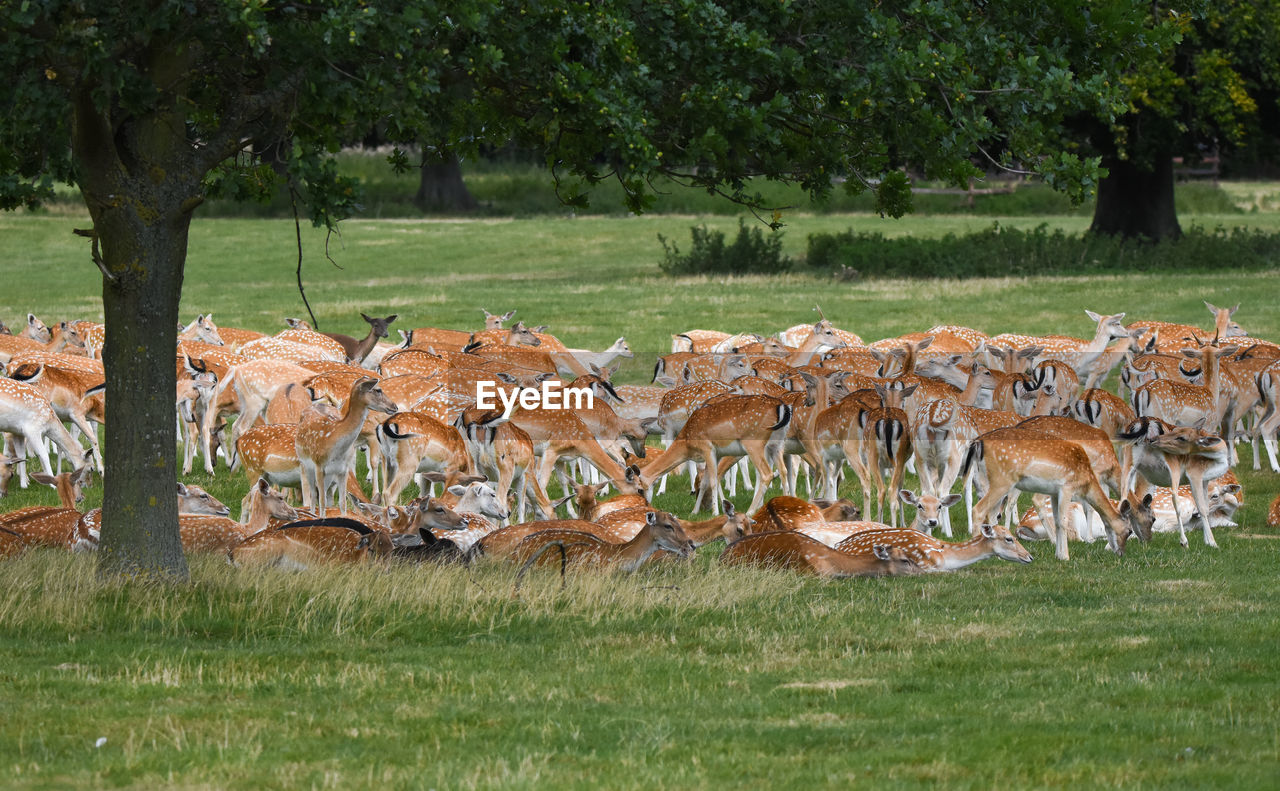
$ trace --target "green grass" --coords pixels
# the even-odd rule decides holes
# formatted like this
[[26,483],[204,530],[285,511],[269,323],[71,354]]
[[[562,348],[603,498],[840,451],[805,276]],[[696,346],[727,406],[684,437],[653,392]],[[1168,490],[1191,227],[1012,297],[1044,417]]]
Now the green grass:
[[[511,568],[363,570],[284,574],[231,570],[216,558],[196,559],[190,587],[149,589],[102,586],[93,579],[92,559],[42,551],[0,567],[0,785],[7,788],[520,787],[880,786],[1029,787],[1076,785],[1273,787],[1280,772],[1280,675],[1276,532],[1262,524],[1277,476],[1238,469],[1248,495],[1238,530],[1218,530],[1219,552],[1160,536],[1117,560],[1101,546],[1073,546],[1070,563],[1055,562],[1045,544],[1030,545],[1037,561],[1018,567],[992,561],[954,575],[826,584],[785,574],[719,568],[709,548],[692,565],[654,568],[630,577],[572,574],[565,592],[551,575],[535,574],[515,596]],[[545,324],[573,346],[602,347],[624,332],[638,354],[623,378],[647,381],[653,353],[668,350],[670,333],[696,327],[771,331],[814,318],[813,305],[868,340],[946,322],[999,331],[1088,333],[1084,308],[1207,325],[1202,299],[1242,306],[1235,319],[1261,337],[1280,338],[1280,272],[839,283],[804,271],[778,278],[666,278],[657,273],[658,233],[683,240],[694,217],[645,217],[463,222],[348,222],[330,247],[341,271],[323,260],[324,235],[304,228],[308,293],[325,330],[359,331],[357,311],[401,313],[397,326],[477,326],[481,307]],[[289,221],[201,219],[193,225],[183,314],[212,310],[219,324],[274,330],[303,309],[292,280],[296,254]],[[84,242],[69,231],[88,222],[71,215],[0,215],[0,252],[6,265],[0,317],[11,324],[30,310],[47,319],[100,316],[98,277]],[[790,215],[783,246],[800,256],[808,233],[856,228],[933,236],[986,226],[991,218],[938,216],[893,223],[868,216]],[[1183,221],[1280,229],[1276,214],[1184,216]],[[236,508],[247,482],[222,470],[216,479],[190,476]],[[1,507],[56,501],[44,488],[15,493]],[[691,498],[672,490],[657,505],[687,515]],[[1047,218],[1052,227],[1082,230],[1086,216]],[[737,220],[718,216],[707,224],[732,231]],[[1030,227],[1046,218],[1000,218]]]

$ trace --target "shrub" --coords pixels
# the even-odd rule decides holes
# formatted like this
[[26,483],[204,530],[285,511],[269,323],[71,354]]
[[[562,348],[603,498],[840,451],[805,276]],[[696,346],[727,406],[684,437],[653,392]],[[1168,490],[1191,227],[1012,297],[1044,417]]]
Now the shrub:
[[996,222],[986,230],[962,236],[951,234],[935,239],[911,238],[889,239],[879,233],[845,231],[837,234],[814,234],[809,237],[806,261],[811,267],[835,271],[856,270],[862,277],[956,278],[1048,274],[1082,274],[1129,271],[1247,269],[1273,269],[1280,260],[1280,236],[1256,230],[1191,227],[1180,240],[1155,243],[1086,234],[1082,236],[1069,235],[1060,230],[1049,231],[1045,225],[1026,230],[1003,228]]
[[705,225],[691,227],[692,241],[688,254],[682,254],[676,244],[659,233],[658,238],[664,249],[664,256],[659,265],[663,272],[671,275],[686,274],[746,274],[751,273],[774,274],[788,271],[794,263],[792,259],[782,253],[781,233],[775,231],[766,237],[760,227],[747,227],[743,219],[739,218],[739,231],[733,244],[726,244],[724,232],[708,229]]

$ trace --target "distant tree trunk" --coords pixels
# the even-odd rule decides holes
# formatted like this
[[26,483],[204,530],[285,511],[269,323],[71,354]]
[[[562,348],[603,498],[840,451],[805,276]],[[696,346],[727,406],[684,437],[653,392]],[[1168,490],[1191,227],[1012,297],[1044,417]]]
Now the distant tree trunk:
[[73,150],[82,171],[81,190],[93,221],[95,259],[103,270],[103,302],[106,336],[102,353],[106,378],[105,466],[103,516],[98,557],[99,575],[106,578],[185,580],[189,576],[179,534],[175,482],[177,477],[174,405],[176,378],[174,358],[178,312],[192,210],[200,203],[200,174],[182,162],[182,153],[189,148],[180,116],[159,114],[114,125],[95,105],[87,92],[78,98],[73,127]]
[[1175,239],[1181,236],[1174,200],[1173,160],[1171,156],[1159,156],[1152,169],[1148,170],[1135,166],[1133,162],[1108,155],[1101,162],[1110,172],[1100,183],[1091,232],[1128,238],[1144,237],[1154,240]]
[[459,160],[454,154],[448,153],[434,160],[426,159],[421,168],[420,186],[414,198],[415,204],[424,211],[455,211],[460,212],[473,211],[478,204],[464,183]]

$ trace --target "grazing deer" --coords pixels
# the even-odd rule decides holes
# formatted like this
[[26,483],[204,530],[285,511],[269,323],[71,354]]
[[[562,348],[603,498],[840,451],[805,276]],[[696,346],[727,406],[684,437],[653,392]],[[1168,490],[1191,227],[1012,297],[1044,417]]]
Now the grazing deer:
[[709,502],[713,515],[719,514],[721,497],[717,471],[719,454],[749,456],[756,471],[756,487],[749,511],[754,511],[761,505],[765,491],[774,477],[771,459],[777,459],[781,468],[780,450],[791,415],[791,408],[785,402],[766,396],[735,396],[705,405],[694,412],[668,448],[641,468],[643,479],[652,481],[690,459],[698,458],[704,463],[705,474],[695,510]]
[[837,544],[836,550],[853,553],[865,553],[877,545],[887,545],[904,550],[921,569],[928,572],[954,571],[993,556],[1023,564],[1032,562],[1032,556],[1004,526],[984,523],[973,538],[961,543],[944,542],[911,529],[890,529],[866,531],[855,534]]
[[477,471],[490,479],[496,479],[496,493],[502,504],[507,502],[513,486],[518,493],[517,518],[523,522],[527,512],[528,493],[532,493],[537,507],[543,518],[553,518],[554,510],[545,491],[538,482],[536,475],[537,460],[533,441],[525,431],[501,416],[497,410],[468,410],[460,414],[457,424],[466,441]]
[[104,417],[101,411],[94,408],[101,402],[93,397],[102,391],[103,377],[95,374],[84,374],[40,364],[24,363],[10,370],[11,379],[29,384],[45,395],[59,420],[70,421],[89,443],[94,464],[100,473],[103,469],[103,465],[96,427],[91,421],[96,417],[100,423]]
[[[389,414],[395,412],[395,406],[380,390],[374,377],[365,377],[353,383],[347,402],[338,417],[319,410],[308,412],[298,426],[295,438],[295,447],[300,465],[304,506],[315,508],[322,519],[325,514],[329,488],[341,485],[354,468],[356,444],[369,411],[377,411]],[[346,497],[338,496],[341,513],[346,513]]]
[[[1129,473],[1130,491],[1140,491],[1137,481],[1138,474],[1151,484],[1170,487],[1172,500],[1179,524],[1179,543],[1184,547],[1188,546],[1178,494],[1184,475],[1190,485],[1197,511],[1202,514],[1211,514],[1206,487],[1207,483],[1225,474],[1230,468],[1230,449],[1221,437],[1202,430],[1204,420],[1191,427],[1177,427],[1151,417],[1137,419],[1121,433],[1120,438],[1133,444],[1133,465]],[[1201,520],[1205,545],[1217,548],[1209,520]]]
[[537,531],[522,539],[512,552],[513,560],[535,562],[545,557],[547,548],[557,544],[562,550],[568,562],[595,565],[606,565],[625,572],[634,572],[657,551],[666,551],[685,558],[693,553],[694,546],[676,518],[669,513],[651,511],[646,514],[644,527],[635,537],[623,544],[610,543],[589,532],[570,529],[554,528]]
[[456,428],[427,415],[411,412],[396,412],[379,425],[375,431],[383,462],[386,467],[383,477],[386,482],[381,499],[384,504],[394,504],[415,474],[428,472],[474,474],[474,463],[464,438]]
[[21,488],[27,488],[26,458],[28,454],[38,455],[44,475],[53,476],[53,472],[44,438],[50,439],[70,462],[73,468],[81,467],[84,459],[83,450],[63,426],[48,398],[32,385],[0,377],[0,431],[13,435],[14,453],[8,455],[18,459]]
[[721,563],[725,565],[755,565],[817,575],[824,578],[870,577],[921,573],[922,569],[903,549],[877,543],[869,553],[852,554],[831,548],[803,534],[791,530],[750,534],[729,545],[721,556]]
[[987,491],[975,507],[975,516],[982,523],[990,523],[992,514],[1013,489],[1052,496],[1057,517],[1055,541],[1057,558],[1069,560],[1066,527],[1067,504],[1079,497],[1100,514],[1106,528],[1110,547],[1122,556],[1130,530],[1144,542],[1149,540],[1153,517],[1150,510],[1150,499],[1140,503],[1126,498],[1117,511],[1106,497],[1091,466],[1088,454],[1077,443],[1022,428],[1007,428],[984,434],[970,446],[963,467],[965,474],[975,465],[985,471]]

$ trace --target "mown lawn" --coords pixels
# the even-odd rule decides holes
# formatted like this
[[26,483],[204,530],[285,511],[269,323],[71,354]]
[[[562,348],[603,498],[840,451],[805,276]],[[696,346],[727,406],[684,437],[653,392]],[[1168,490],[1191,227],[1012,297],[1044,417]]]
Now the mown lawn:
[[[1280,779],[1280,624],[1274,616],[1280,543],[1262,520],[1280,486],[1271,472],[1251,473],[1243,451],[1247,504],[1216,552],[1161,536],[1118,560],[1099,545],[1073,547],[1069,564],[1034,544],[1035,563],[1018,567],[993,561],[950,576],[821,584],[787,574],[721,569],[709,548],[692,564],[653,569],[631,577],[572,575],[564,592],[552,575],[533,575],[517,595],[510,568],[365,570],[283,575],[233,570],[216,558],[195,560],[192,585],[179,589],[103,588],[92,577],[92,559],[40,552],[0,567],[0,786],[19,788],[116,787],[776,787],[788,784],[1001,787],[1085,785],[1274,787]],[[657,274],[658,232],[684,242],[691,217],[461,222],[349,222],[329,247],[341,270],[324,261],[324,234],[305,229],[307,292],[324,329],[359,331],[358,311],[401,314],[400,326],[477,326],[481,306],[546,325],[572,345],[602,347],[624,333],[639,355],[622,376],[644,382],[672,332],[698,327],[771,331],[812,318],[815,301],[834,322],[872,339],[949,321],[996,331],[1088,333],[1084,309],[1207,324],[1202,300],[1241,305],[1239,323],[1262,337],[1280,338],[1280,273],[840,283],[804,271],[779,278],[669,279]],[[212,310],[217,323],[268,329],[303,310],[292,279],[296,256],[291,222],[205,219],[193,227],[183,316]],[[0,317],[12,325],[30,309],[45,319],[100,316],[98,280],[83,240],[69,234],[83,218],[0,215],[0,254],[5,262]],[[992,218],[919,218],[896,224],[865,216],[788,217],[787,251],[801,254],[807,233],[857,227],[925,235],[985,227]],[[190,476],[236,507],[246,482],[221,470],[216,480]],[[1182,219],[1278,229],[1277,214]],[[50,489],[14,493],[0,508],[56,500]],[[687,515],[692,500],[673,490],[658,504]],[[1052,227],[1084,228],[1084,217],[1047,218]],[[707,224],[732,230],[737,220],[717,217]],[[1043,219],[1019,218],[1000,221],[1032,227]]]

